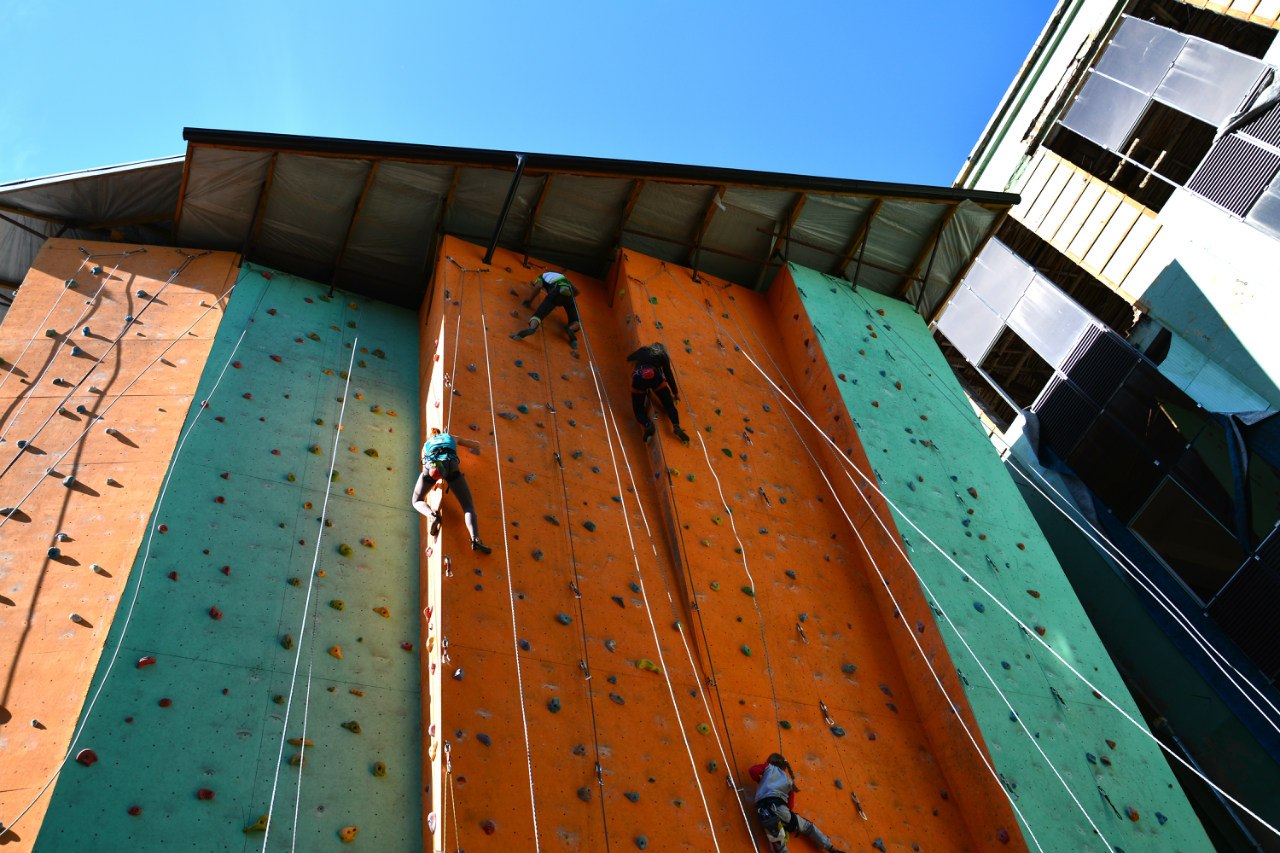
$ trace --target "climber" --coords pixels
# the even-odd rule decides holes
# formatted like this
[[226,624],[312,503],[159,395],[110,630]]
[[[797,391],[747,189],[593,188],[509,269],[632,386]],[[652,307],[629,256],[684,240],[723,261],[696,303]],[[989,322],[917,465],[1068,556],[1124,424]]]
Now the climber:
[[569,322],[567,327],[570,343],[576,343],[576,333],[581,327],[574,298],[578,292],[568,278],[561,273],[553,272],[545,272],[530,284],[536,290],[521,303],[526,307],[530,306],[537,288],[544,290],[544,295],[529,323],[529,327],[511,335],[511,339],[522,339],[534,333],[546,317],[557,307],[563,307]]
[[433,538],[439,533],[441,522],[441,507],[432,508],[427,501],[428,494],[435,489],[453,492],[464,514],[464,522],[469,534],[472,550],[487,554],[493,550],[481,541],[478,534],[475,508],[471,493],[465,477],[460,471],[456,440],[452,436],[436,427],[431,427],[429,440],[422,447],[422,471],[416,481],[411,500],[413,508],[425,517],[431,518],[430,534]]
[[631,376],[631,390],[634,416],[644,429],[644,438],[647,442],[654,434],[655,428],[649,412],[648,398],[650,391],[657,397],[671,422],[674,435],[687,445],[690,437],[679,425],[679,415],[676,406],[679,394],[668,352],[663,344],[656,343],[639,348],[628,356],[626,360],[635,364]]
[[788,853],[786,831],[805,835],[821,849],[833,853],[841,853],[816,825],[793,811],[795,794],[798,790],[791,766],[781,754],[774,753],[769,755],[765,763],[752,766],[748,771],[752,779],[758,783],[755,801],[758,818],[771,845],[771,853]]

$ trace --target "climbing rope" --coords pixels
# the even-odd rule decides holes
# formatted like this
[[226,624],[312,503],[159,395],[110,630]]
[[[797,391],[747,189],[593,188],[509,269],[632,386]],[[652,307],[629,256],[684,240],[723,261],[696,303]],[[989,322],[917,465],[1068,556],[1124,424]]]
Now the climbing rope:
[[[1274,712],[1280,716],[1280,710],[1265,693],[1227,659],[1152,579],[1096,526],[1085,517],[1084,526],[1068,508],[1070,500],[1034,466],[1031,471],[1059,500],[1052,498],[1026,474],[1013,448],[999,432],[988,433],[973,420],[971,407],[955,398],[953,389],[933,378],[922,355],[896,329],[888,328],[898,342],[914,356],[913,361],[925,379],[934,385],[953,408],[962,413],[967,427],[979,432],[986,438],[995,437],[1007,452],[1010,465],[1019,476],[1118,565],[1138,586],[1149,594],[1155,601],[1208,657],[1212,663],[1273,730],[1280,732],[1280,724],[1258,705],[1241,684],[1246,685]],[[858,293],[865,306],[863,310],[871,321],[870,304],[862,294]]]
[[526,705],[523,688],[523,680],[515,605],[515,595],[512,576],[510,550],[507,544],[507,518],[505,506],[505,492],[503,487],[501,453],[492,379],[487,318],[485,311],[484,287],[482,279],[478,286],[482,336],[484,347],[489,409],[494,445],[500,511],[503,533],[503,552],[505,560],[510,612],[512,623],[512,638],[522,725],[525,744],[528,779],[535,851],[540,851],[540,844],[532,762],[532,753]]
[[[943,683],[932,663],[932,659],[924,651],[918,639],[904,620],[903,625],[943,696],[979,757],[997,783],[1001,785],[1002,791],[1038,849],[1043,850],[1036,837],[1031,825],[1019,808],[1011,792],[1004,788],[1001,777],[991,764]],[[815,469],[820,474],[863,549],[872,567],[879,577],[897,613],[903,612],[893,592],[875,560],[870,549],[845,509],[819,461],[813,453],[789,415],[783,408],[782,412],[789,425],[809,457]],[[742,327],[735,318],[733,322],[741,335]],[[673,275],[672,280],[683,290],[681,283]],[[786,380],[775,362],[773,367],[779,371],[779,376]],[[727,308],[721,299],[721,308]],[[742,350],[735,342],[735,349]],[[728,316],[727,309],[724,313]]]
[[[698,770],[675,694],[649,602],[629,517],[626,508],[625,491],[623,487],[614,445],[614,435],[609,432],[609,422],[604,413],[612,410],[607,393],[604,389],[603,378],[584,324],[581,331],[588,358],[589,369],[601,409],[602,419],[605,423],[609,449],[615,480],[621,499],[620,503],[641,594],[660,664],[660,668],[693,772],[693,777],[707,818],[714,848],[720,850],[714,822]],[[616,436],[620,445],[623,437],[619,431]]]
[[[715,466],[712,461],[692,406],[686,397],[685,409],[690,421],[690,425],[697,436],[705,463],[715,483],[720,502],[728,518],[731,530],[749,587],[752,591],[751,598],[756,613],[765,661],[765,669],[769,682],[775,718],[775,727],[778,739],[779,752],[783,752],[783,744],[780,707],[766,632],[765,621],[759,599],[755,594],[756,587],[747,556],[747,549],[737,530],[734,510],[729,505]],[[666,336],[657,319],[657,310],[653,308],[655,325],[665,346]],[[661,270],[675,282],[674,277],[663,262]],[[647,285],[642,285],[647,297],[649,293]],[[650,296],[647,301],[654,306],[654,300]]]
[[[159,524],[160,510],[173,476],[178,458],[204,411],[201,406],[180,438],[159,492],[147,535],[143,556],[130,580],[135,579],[133,593],[112,652],[74,732],[67,750],[50,777],[31,800],[11,822],[1,824],[12,830],[49,789],[59,776],[63,767],[74,752],[121,652],[135,609],[150,557],[151,548]],[[255,306],[210,391],[208,400],[214,396],[246,335],[257,306]],[[235,284],[197,319],[196,324],[220,302],[228,298],[235,289]],[[140,373],[135,382],[162,358],[167,348]],[[23,497],[23,502],[37,489],[42,479]],[[118,401],[132,382],[116,397]],[[7,516],[0,521],[1,527],[11,516]],[[266,295],[264,290],[258,305]],[[177,344],[178,338],[170,346]]]
[[[128,321],[118,335],[78,381],[71,385],[64,397],[55,405],[46,418],[22,446],[14,457],[0,472],[0,478],[4,477],[24,454],[43,430],[62,409],[81,384],[88,379],[97,368],[115,348],[150,305],[154,303],[164,291],[185,269],[193,260],[210,252],[203,252],[196,255],[185,255],[185,260],[178,268],[171,271],[170,278],[164,282],[158,292],[151,296],[135,317]],[[82,312],[81,319],[85,316]]]
[[[280,737],[280,741],[267,812],[267,821],[264,831],[262,850],[266,853],[285,746],[288,739],[288,729],[302,652],[302,640],[307,631],[307,618],[315,585],[333,481],[339,442],[341,437],[358,340],[358,335],[351,344],[351,355],[332,444],[329,471],[326,481],[324,499],[322,504],[312,566],[309,575],[292,670]],[[305,759],[306,714],[309,707],[311,687],[311,667],[309,662],[304,700],[304,718],[302,740],[302,753]],[[300,803],[301,777],[302,765],[299,765],[298,797]],[[290,844],[296,844],[296,819],[297,813],[295,808],[294,836]],[[311,647],[314,652],[314,629]]]
[[600,806],[603,832],[606,850],[610,849],[607,816],[603,793],[604,782],[594,691],[590,688],[591,666],[584,608],[582,601],[580,572],[573,534],[567,522],[570,514],[570,505],[567,482],[564,471],[558,414],[551,375],[552,367],[547,335],[542,336],[545,366],[547,373],[547,386],[555,450],[555,459],[558,465],[564,511],[566,515],[566,524],[563,529],[568,545],[573,578],[571,587],[576,599],[581,639],[582,659],[585,678],[583,682],[588,701],[595,759],[596,784],[600,789]]
[[[169,344],[130,381],[100,412],[94,413],[86,426],[53,461],[49,468],[54,470],[84,438],[92,428],[97,420],[104,418],[107,412],[126,395],[130,388],[144,377],[149,370],[164,359],[165,354],[185,338],[187,334],[222,302],[230,297],[236,285],[232,285],[225,294],[212,304],[208,306],[186,330]],[[24,504],[47,478],[41,477],[36,479],[35,484],[11,509],[16,511]],[[16,512],[4,513],[0,521],[1,528]]]
[[[706,688],[697,691],[707,715],[718,750],[727,772],[726,782],[738,795],[742,790],[735,779],[736,755],[733,751],[727,718],[713,667],[711,667],[710,684],[715,687],[722,722],[728,742],[728,754],[706,697]],[[691,672],[697,677],[698,671],[689,642],[678,619],[679,613],[669,585],[661,568],[661,562],[656,543],[656,538],[650,526],[642,501],[636,499],[637,507],[659,571],[673,614],[676,618],[676,629],[686,653]],[[615,416],[610,408],[606,425],[607,432],[610,422],[622,450],[621,455],[633,492],[638,494],[636,481]],[[759,853],[751,822],[747,815],[741,796],[735,796],[754,850]],[[701,615],[696,605],[693,609],[701,622]],[[709,663],[712,655],[708,647],[707,655]],[[642,595],[645,587],[641,583]]]
[[[448,260],[460,269],[461,273],[459,279],[458,309],[455,323],[454,344],[451,365],[444,382],[444,391],[448,399],[448,404],[444,427],[444,432],[449,434],[454,404],[454,399],[457,380],[456,368],[461,336],[460,331],[463,307],[462,301],[466,282],[466,275],[469,270],[464,269],[453,257],[447,256]],[[448,289],[448,272],[446,268],[442,270],[443,279],[442,284],[445,289],[445,306],[450,303],[450,293]],[[479,275],[479,270],[473,271]]]
[[[446,794],[448,798],[453,821],[456,840],[455,847],[458,853],[462,851],[460,834],[461,826],[458,821],[456,809],[456,796],[452,771],[451,758],[451,746],[447,739],[444,743],[445,767],[447,779],[447,785]],[[442,818],[441,850],[447,850],[447,821]]]
[[[867,486],[912,527],[932,547],[985,594],[1029,636],[1040,644],[1067,669],[1162,750],[1197,776],[1219,794],[1279,837],[1280,831],[1208,778],[1197,768],[1158,739],[1144,726],[1104,693],[1033,630],[984,585],[957,562],[916,524],[894,501],[884,494],[875,482],[844,457],[836,443],[817,425],[800,404],[782,391],[751,356],[744,351],[743,356],[758,371],[783,399],[801,414],[834,451],[847,475],[850,469],[858,474]],[[910,559],[880,516],[873,512],[874,517],[910,565]],[[861,489],[854,483],[856,489],[861,493]]]

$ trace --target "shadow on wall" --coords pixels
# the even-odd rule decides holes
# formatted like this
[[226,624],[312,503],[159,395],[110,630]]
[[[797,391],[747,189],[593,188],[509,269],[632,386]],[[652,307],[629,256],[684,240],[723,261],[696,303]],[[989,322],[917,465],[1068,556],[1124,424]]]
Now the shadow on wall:
[[1162,270],[1140,300],[1139,307],[1160,324],[1186,340],[1213,362],[1221,366],[1273,406],[1280,407],[1280,388],[1267,370],[1239,339],[1190,274],[1175,260]]

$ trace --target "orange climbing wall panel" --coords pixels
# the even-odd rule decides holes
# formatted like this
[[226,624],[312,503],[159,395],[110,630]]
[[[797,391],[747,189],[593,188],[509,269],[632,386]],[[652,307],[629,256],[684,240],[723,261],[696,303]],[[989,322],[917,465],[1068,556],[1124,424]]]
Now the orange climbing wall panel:
[[[455,501],[446,496],[443,534],[433,541],[424,527],[424,746],[424,819],[435,850],[605,849],[722,850],[764,849],[750,803],[754,789],[746,769],[779,748],[792,759],[803,792],[797,806],[845,849],[1003,850],[1024,848],[1011,814],[989,776],[967,773],[977,759],[932,684],[917,687],[923,667],[837,503],[854,506],[847,493],[830,493],[819,470],[832,467],[811,427],[790,425],[778,399],[711,321],[727,322],[772,375],[798,385],[799,354],[767,299],[631,253],[621,257],[607,284],[572,273],[585,330],[573,348],[558,310],[533,337],[511,341],[532,312],[519,304],[542,267],[500,251],[487,266],[478,247],[447,238],[422,317],[424,426],[447,424],[461,442],[462,466],[479,507],[481,535],[495,550],[487,557],[470,552]],[[672,438],[664,415],[648,446],[632,416],[626,352],[662,340],[673,354],[682,394],[680,418],[694,440],[687,447]],[[924,648],[943,674],[952,667],[936,636]],[[902,604],[937,635],[917,595]]]
[[[19,509],[0,521],[0,808],[10,818],[27,805],[59,766],[70,739],[143,532],[222,315],[220,299],[234,283],[238,258],[230,253],[207,253],[192,260],[176,249],[50,239],[37,257],[0,329],[0,471],[0,507]],[[7,850],[29,850],[48,802],[42,798],[5,839]],[[126,331],[126,314],[137,318]],[[19,440],[31,442],[23,452]]]

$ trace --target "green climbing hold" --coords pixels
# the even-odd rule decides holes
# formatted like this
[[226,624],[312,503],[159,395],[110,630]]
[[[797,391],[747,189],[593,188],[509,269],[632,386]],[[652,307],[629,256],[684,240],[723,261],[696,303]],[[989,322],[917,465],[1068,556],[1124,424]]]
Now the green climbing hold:
[[720,588],[720,583],[717,581],[711,581],[710,584],[710,588],[714,591],[718,591]]
[[387,770],[386,766],[384,762],[379,761],[374,763],[372,770],[372,774],[376,777],[385,777]]
[[722,519],[718,514],[711,519],[713,523],[718,525],[722,523]]
[[331,482],[335,482],[339,481],[340,477],[339,472],[335,470],[331,470]]
[[316,418],[318,419],[315,419],[314,423],[319,426],[323,426],[324,424],[324,420],[320,418]]
[[329,606],[333,609],[341,611],[345,609],[345,602],[341,599],[334,599],[329,602]]
[[779,725],[782,729],[787,730],[792,729],[792,725],[790,721],[786,720],[780,720]]
[[748,645],[744,644],[741,647],[741,651],[743,655],[750,657],[753,653],[751,649]]
[[286,476],[286,480],[289,482],[295,482],[297,478],[295,474],[289,472]]
[[798,577],[794,570],[786,570],[785,573],[790,579],[794,580]]
[[741,591],[745,594],[751,597],[755,597],[754,589],[749,586],[741,586]]
[[648,300],[650,304],[657,305],[658,301],[657,297],[651,296],[650,296]]
[[695,480],[695,475],[693,474],[688,474],[686,478],[689,482],[694,482]]
[[722,448],[722,452],[729,458],[733,458],[733,451],[728,448]]
[[588,531],[593,533],[596,529],[596,525],[593,521],[587,520],[581,525]]
[[841,666],[841,670],[843,674],[850,675],[856,673],[858,667],[851,663],[846,663]]
[[369,448],[363,451],[365,455],[371,458],[379,458],[379,452],[374,448]]
[[568,626],[572,621],[572,617],[567,614],[563,613],[557,614],[556,619],[560,624]]
[[710,733],[711,729],[708,723],[702,722],[696,725],[695,728],[698,733],[705,736]]
[[639,794],[635,792],[624,792],[624,797],[633,803],[638,802],[640,798]]
[[308,452],[314,455],[319,455],[322,451],[321,446],[313,444],[308,448]]
[[518,411],[523,414],[528,414],[529,408],[527,405],[522,403],[517,406]]
[[337,550],[340,555],[345,557],[353,555],[353,548],[349,544],[343,543],[338,546]]
[[553,713],[558,713],[562,707],[560,699],[557,697],[552,697],[547,703],[548,710]]
[[633,593],[639,594],[641,591],[639,584],[633,581],[630,585],[630,588]]
[[716,773],[718,769],[718,763],[714,760],[709,760],[706,766],[709,773]]
[[648,659],[639,659],[636,663],[636,668],[657,673],[661,673],[662,669]]

